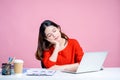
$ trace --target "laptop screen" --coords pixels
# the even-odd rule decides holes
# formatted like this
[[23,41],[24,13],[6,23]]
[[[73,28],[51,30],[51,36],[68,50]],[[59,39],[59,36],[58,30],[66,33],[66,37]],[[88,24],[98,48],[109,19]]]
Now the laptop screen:
[[106,58],[107,54],[107,52],[86,52],[83,57],[77,70],[77,73],[84,72],[97,71],[99,71],[102,67]]

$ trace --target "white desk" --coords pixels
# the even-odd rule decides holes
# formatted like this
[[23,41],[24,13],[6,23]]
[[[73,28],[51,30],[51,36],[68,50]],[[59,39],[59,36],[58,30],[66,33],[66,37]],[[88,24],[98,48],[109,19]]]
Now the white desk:
[[0,76],[0,80],[120,80],[120,68],[104,68],[104,70],[96,72],[86,73],[78,74],[74,74],[66,73],[58,71],[52,76],[27,76],[24,74],[20,76],[10,75],[5,76],[1,75]]

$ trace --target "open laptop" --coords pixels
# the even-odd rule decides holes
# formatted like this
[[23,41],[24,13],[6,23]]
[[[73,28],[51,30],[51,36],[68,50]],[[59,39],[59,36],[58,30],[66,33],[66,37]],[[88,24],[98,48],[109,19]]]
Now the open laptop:
[[84,53],[84,54],[79,66],[78,65],[78,70],[77,68],[76,72],[64,71],[62,72],[76,73],[84,73],[98,71],[102,70],[104,61],[105,61],[107,54],[107,52],[88,52]]

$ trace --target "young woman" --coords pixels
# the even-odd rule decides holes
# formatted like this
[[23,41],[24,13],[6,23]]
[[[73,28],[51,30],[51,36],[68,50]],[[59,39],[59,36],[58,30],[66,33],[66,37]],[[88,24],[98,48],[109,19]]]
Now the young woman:
[[57,70],[61,70],[76,71],[84,53],[81,47],[76,39],[69,38],[67,35],[62,32],[60,26],[54,22],[49,20],[45,20],[41,25],[39,30],[38,45],[36,53],[36,58],[42,62],[42,66],[44,65],[45,68],[50,69]]

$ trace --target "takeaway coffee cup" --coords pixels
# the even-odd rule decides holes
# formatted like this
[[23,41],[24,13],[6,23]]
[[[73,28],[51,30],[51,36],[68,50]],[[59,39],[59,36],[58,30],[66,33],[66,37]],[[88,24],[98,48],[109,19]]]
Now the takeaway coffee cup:
[[24,61],[20,59],[15,59],[14,64],[14,73],[17,74],[22,74],[23,70],[23,65]]

